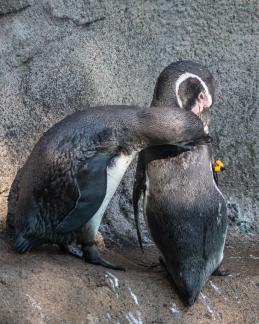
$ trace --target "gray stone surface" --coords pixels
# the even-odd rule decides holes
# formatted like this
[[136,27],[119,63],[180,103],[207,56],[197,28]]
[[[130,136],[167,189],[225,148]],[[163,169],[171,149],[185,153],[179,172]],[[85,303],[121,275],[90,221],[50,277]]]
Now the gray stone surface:
[[0,15],[8,14],[17,12],[26,8],[29,6],[29,1],[27,0],[1,0],[0,3]]
[[[215,157],[222,159],[226,165],[226,172],[220,176],[220,185],[229,202],[230,223],[237,224],[244,231],[259,233],[258,165],[258,147],[256,143],[258,131],[258,121],[256,95],[256,53],[257,43],[255,26],[256,22],[256,1],[161,1],[141,1],[137,0],[119,1],[46,1],[30,1],[30,6],[15,13],[0,16],[0,104],[1,110],[0,133],[0,185],[1,203],[5,204],[9,189],[17,171],[22,165],[41,134],[56,122],[71,112],[99,104],[129,104],[150,105],[155,81],[162,69],[173,61],[180,59],[190,59],[203,63],[209,67],[217,82],[216,103],[213,110],[212,128],[215,134]],[[102,230],[115,238],[128,241],[134,239],[131,199],[132,183],[134,171],[132,166],[124,179],[107,212],[106,223],[102,226]],[[16,3],[18,9],[22,1],[14,1],[5,3]]]
[[105,1],[101,0],[58,0],[54,1],[49,1],[49,6],[51,15],[56,18],[65,19],[71,19],[75,24],[80,25],[89,24],[89,23],[104,19],[106,15],[107,10],[106,9],[106,5]]

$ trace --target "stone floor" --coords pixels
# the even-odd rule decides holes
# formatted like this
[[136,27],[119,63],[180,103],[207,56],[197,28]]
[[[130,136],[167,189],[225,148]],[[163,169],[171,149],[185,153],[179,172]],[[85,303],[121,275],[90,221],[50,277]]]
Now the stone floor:
[[241,242],[236,239],[228,241],[225,253],[224,266],[231,270],[231,275],[227,277],[212,277],[202,291],[198,300],[194,306],[190,308],[184,307],[172,288],[165,272],[160,266],[149,267],[158,261],[158,252],[154,246],[145,249],[144,254],[136,247],[106,249],[103,253],[108,259],[126,267],[127,272],[111,271],[101,267],[86,264],[81,260],[61,252],[54,247],[45,246],[38,250],[24,255],[18,255],[12,251],[13,239],[3,228],[0,237],[0,323],[33,323],[90,323],[128,323],[132,324],[151,323],[186,323],[190,324],[209,323],[259,323],[259,256],[258,241],[254,239]]

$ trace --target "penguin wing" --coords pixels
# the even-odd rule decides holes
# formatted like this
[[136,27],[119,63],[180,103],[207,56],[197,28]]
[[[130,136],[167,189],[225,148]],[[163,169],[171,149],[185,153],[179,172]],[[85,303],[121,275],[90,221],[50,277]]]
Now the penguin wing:
[[[213,176],[216,186],[218,186],[218,176],[217,172],[214,171],[214,166],[212,162],[211,163],[211,167],[213,175]],[[210,160],[211,161],[215,161],[215,160],[212,149],[212,145],[208,145],[208,149]]]
[[218,186],[218,176],[217,172],[214,171],[214,167],[212,162],[211,164],[212,172],[213,172],[213,176],[216,186]]
[[111,155],[106,153],[98,153],[93,157],[87,160],[87,167],[81,168],[76,176],[75,183],[76,181],[76,187],[78,191],[78,198],[76,202],[75,206],[64,218],[59,224],[56,229],[59,233],[66,233],[74,231],[78,229],[89,221],[99,209],[104,199],[106,194],[107,184],[107,165],[111,159]]
[[146,180],[145,171],[145,162],[144,153],[143,151],[139,153],[139,157],[138,159],[136,173],[134,182],[133,193],[133,201],[134,217],[136,228],[138,240],[140,246],[143,251],[143,248],[141,234],[139,223],[139,211],[138,209],[139,205],[139,201],[143,192],[145,191],[145,184]]

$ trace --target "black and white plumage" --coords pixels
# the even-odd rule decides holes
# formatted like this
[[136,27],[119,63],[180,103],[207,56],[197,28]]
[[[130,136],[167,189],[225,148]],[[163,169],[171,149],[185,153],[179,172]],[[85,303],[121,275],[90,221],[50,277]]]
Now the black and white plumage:
[[[133,199],[135,218],[138,222],[138,204],[142,191],[144,195],[144,211],[147,225],[155,242],[163,256],[163,260],[169,273],[172,278],[179,293],[186,305],[192,305],[195,301],[208,278],[220,265],[222,261],[227,227],[226,204],[223,196],[214,180],[212,165],[212,156],[211,145],[198,145],[188,150],[177,147],[167,146],[147,148],[140,153],[138,163],[134,188]],[[208,131],[208,108],[212,105],[214,96],[214,79],[206,67],[191,61],[180,61],[170,65],[160,74],[155,89],[152,106],[162,111],[163,106],[177,105],[184,110],[191,110],[197,114],[204,123],[205,130]],[[139,239],[141,243],[140,231],[137,225]]]
[[105,210],[117,188],[127,168],[137,153],[145,147],[167,143],[174,144],[196,140],[206,136],[201,122],[193,113],[183,111],[177,107],[173,109],[164,107],[163,112],[156,109],[145,109],[132,106],[105,106],[92,108],[72,114],[55,125],[46,132],[35,146],[24,166],[21,181],[20,190],[15,213],[16,242],[15,247],[17,251],[24,252],[44,243],[57,243],[64,249],[69,250],[69,244],[75,241],[82,245],[84,258],[91,263],[99,264],[113,268],[118,268],[101,258],[94,243],[95,237]]

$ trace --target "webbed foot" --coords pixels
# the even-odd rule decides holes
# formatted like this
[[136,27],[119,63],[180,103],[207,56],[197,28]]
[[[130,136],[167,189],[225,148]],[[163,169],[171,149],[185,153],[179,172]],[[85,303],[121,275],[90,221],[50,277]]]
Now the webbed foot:
[[225,269],[221,266],[220,266],[211,274],[214,276],[227,276],[231,274],[230,270],[226,269]]
[[20,253],[24,253],[31,250],[32,248],[32,242],[24,237],[22,234],[19,234],[16,239],[15,246],[15,250]]
[[24,236],[21,233],[17,235],[14,248],[17,252],[22,253],[28,252],[32,250],[30,249],[36,248],[42,244],[43,242],[43,240],[37,239],[29,239]]
[[95,242],[91,241],[93,242],[89,242],[83,246],[83,257],[86,262],[96,265],[100,265],[107,268],[115,270],[125,271],[127,270],[123,267],[115,265],[104,259],[100,256],[98,249]]

